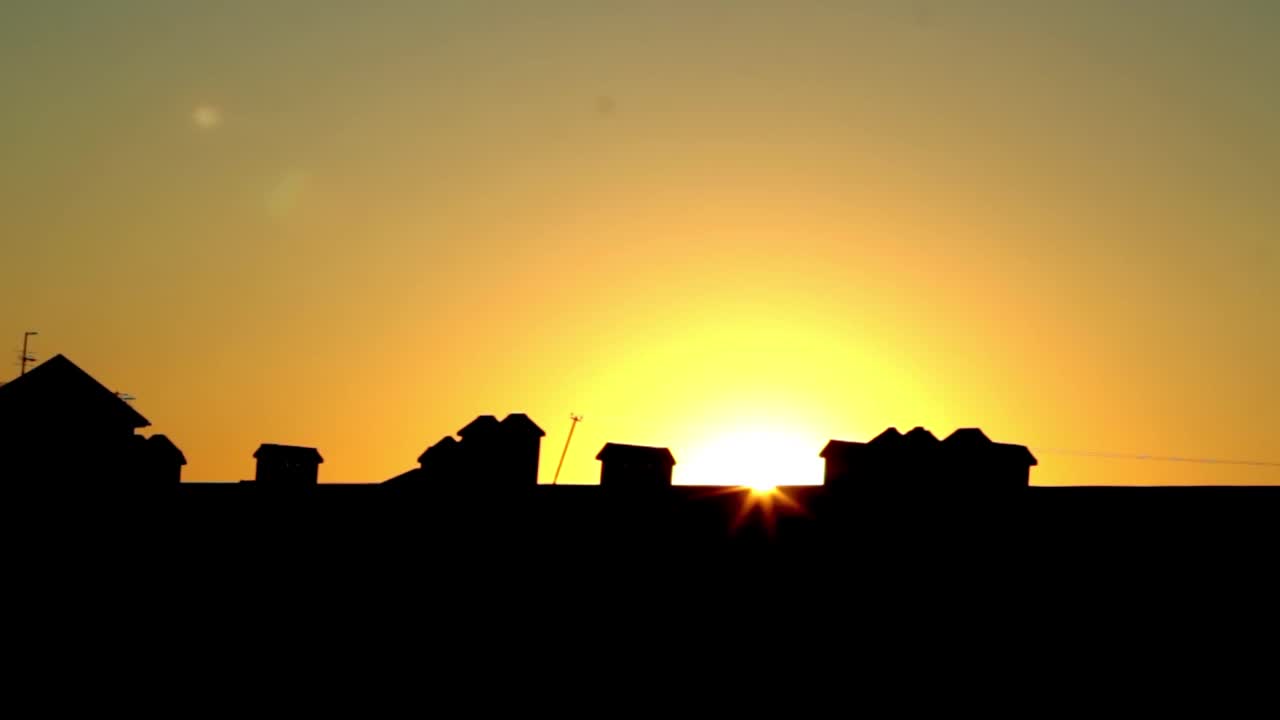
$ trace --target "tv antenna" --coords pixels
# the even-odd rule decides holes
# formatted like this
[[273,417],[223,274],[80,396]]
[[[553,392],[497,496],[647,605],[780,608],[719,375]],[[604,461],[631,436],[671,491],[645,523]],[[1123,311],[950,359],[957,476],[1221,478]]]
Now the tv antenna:
[[29,331],[24,332],[23,343],[23,348],[20,357],[20,376],[25,375],[28,363],[34,363],[35,359],[28,351],[28,345],[30,337],[38,335],[38,331]]
[[557,484],[559,475],[575,428],[578,423],[583,420],[582,416],[570,413],[571,425],[562,454],[555,473],[552,484]]
[[121,400],[127,402],[131,402],[137,398],[129,393],[117,391],[114,394]]

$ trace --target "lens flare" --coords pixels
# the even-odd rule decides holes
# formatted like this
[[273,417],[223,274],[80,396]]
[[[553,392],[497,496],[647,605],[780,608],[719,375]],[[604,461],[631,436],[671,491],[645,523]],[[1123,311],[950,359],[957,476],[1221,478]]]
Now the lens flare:
[[205,130],[211,130],[216,128],[222,124],[223,116],[221,110],[216,106],[209,104],[201,104],[195,108],[192,112],[191,118],[193,123],[198,129]]

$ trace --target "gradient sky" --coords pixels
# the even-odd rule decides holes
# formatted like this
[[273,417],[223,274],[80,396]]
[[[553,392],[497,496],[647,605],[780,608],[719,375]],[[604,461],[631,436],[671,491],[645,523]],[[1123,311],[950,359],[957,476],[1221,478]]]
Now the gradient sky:
[[[317,445],[325,457],[322,480],[381,480],[414,466],[420,450],[482,413],[527,412],[545,428],[543,479],[554,470],[573,410],[587,417],[575,434],[563,478],[593,482],[605,440],[671,446],[686,481],[731,437],[820,449],[827,438],[866,439],[886,428],[983,426],[994,439],[1047,448],[1280,461],[1280,5],[1270,0],[881,1],[336,1],[10,0],[0,8],[0,350],[17,349],[30,328],[42,358],[61,351],[108,385],[136,396],[135,406],[186,451],[188,480],[251,478],[259,442]],[[1042,453],[1032,479],[1041,483],[1280,482],[1279,469],[1083,458]],[[817,459],[784,481],[818,481]]]

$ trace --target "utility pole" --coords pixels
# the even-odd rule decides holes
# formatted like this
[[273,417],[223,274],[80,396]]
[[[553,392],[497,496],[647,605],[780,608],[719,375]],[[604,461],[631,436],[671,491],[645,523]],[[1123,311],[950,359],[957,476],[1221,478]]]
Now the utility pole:
[[571,422],[571,427],[567,437],[565,445],[552,482],[553,485],[557,484],[559,475],[575,428],[578,422],[582,421],[583,417],[578,415],[570,414]]
[[24,335],[22,352],[20,358],[20,376],[25,375],[26,368],[28,364],[34,362],[35,358],[28,353],[28,342],[30,337],[38,335],[38,331],[26,331]]

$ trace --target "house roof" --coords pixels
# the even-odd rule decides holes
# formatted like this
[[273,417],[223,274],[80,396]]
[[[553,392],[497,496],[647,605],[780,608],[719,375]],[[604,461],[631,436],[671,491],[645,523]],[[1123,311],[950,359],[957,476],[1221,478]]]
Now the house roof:
[[982,446],[991,444],[991,441],[980,428],[961,428],[956,430],[942,441],[950,446],[958,446],[971,447]]
[[408,485],[413,484],[419,481],[424,477],[424,471],[420,468],[414,468],[382,482],[383,485]]
[[829,441],[819,454],[820,457],[827,458],[833,457],[856,450],[856,449],[866,447],[865,443],[837,440],[834,439]]
[[1027,447],[1020,445],[993,442],[980,428],[959,428],[941,442],[931,433],[922,427],[915,427],[904,435],[891,426],[867,444],[835,440],[830,440],[819,455],[824,458],[837,457],[863,447],[872,448],[877,451],[890,453],[889,457],[897,457],[902,453],[924,457],[931,457],[939,451],[947,455],[974,455],[985,456],[991,452],[1003,462],[1021,462],[1033,467],[1039,463]]
[[1038,466],[1038,461],[1028,448],[1022,445],[1002,443],[993,443],[994,446],[1002,450],[1010,461],[1016,460],[1031,466]]
[[903,435],[898,431],[896,427],[890,427],[871,440],[868,444],[878,446],[885,446],[895,444],[901,441]]
[[187,465],[187,460],[181,450],[164,434],[156,434],[149,437],[147,440],[148,451],[167,456],[181,465]]
[[939,442],[937,437],[921,426],[917,426],[903,435],[902,438],[905,442],[917,445],[934,445]]
[[451,436],[447,436],[425,450],[418,458],[418,462],[422,463],[432,455],[434,455],[449,451],[458,445],[457,440]]
[[261,444],[252,456],[256,459],[274,459],[298,462],[314,462],[318,464],[323,463],[323,459],[316,448],[273,444]]
[[456,433],[465,440],[469,436],[478,437],[495,432],[500,428],[500,424],[494,415],[480,415],[461,429]]
[[504,430],[518,432],[539,437],[545,437],[545,432],[524,413],[511,413],[500,423]]
[[1014,444],[992,442],[980,428],[962,428],[955,431],[943,441],[945,447],[959,451],[970,451],[985,450],[1001,453],[1006,460],[1022,462],[1030,466],[1038,466],[1038,461],[1026,446]]
[[677,464],[669,448],[611,443],[607,443],[596,456],[597,460],[608,462],[617,460],[630,461],[658,462],[670,465]]
[[64,356],[59,354],[32,369],[20,377],[0,387],[0,413],[42,416],[74,417],[78,420],[117,425],[135,429],[147,426],[151,423],[126,402]]

